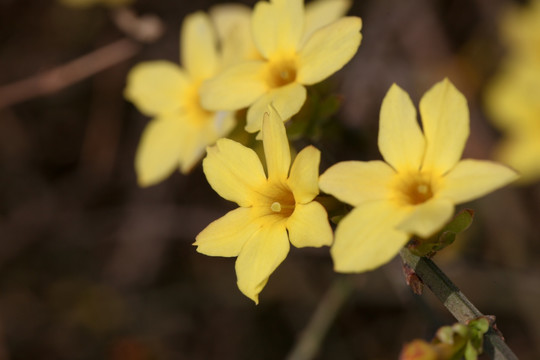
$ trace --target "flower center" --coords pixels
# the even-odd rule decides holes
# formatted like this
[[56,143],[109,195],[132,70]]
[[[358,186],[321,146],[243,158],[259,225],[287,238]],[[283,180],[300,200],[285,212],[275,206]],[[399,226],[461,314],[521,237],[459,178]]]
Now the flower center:
[[204,123],[213,116],[213,112],[207,110],[202,107],[199,94],[199,89],[201,82],[198,82],[186,90],[183,101],[184,105],[183,110],[188,114],[190,114],[190,118],[194,121],[198,123]]
[[294,196],[292,192],[287,186],[281,184],[277,186],[272,186],[267,194],[267,198],[266,209],[270,210],[269,214],[277,215],[281,216],[285,218],[290,216],[294,211],[296,203]]
[[268,68],[268,76],[267,80],[268,84],[271,88],[275,88],[279,87],[284,86],[295,81],[297,73],[295,61],[290,59],[284,60],[283,59],[276,61],[270,61]]
[[396,197],[401,204],[415,205],[423,203],[433,197],[434,193],[434,182],[430,175],[425,173],[412,173],[400,176],[399,177],[395,184]]

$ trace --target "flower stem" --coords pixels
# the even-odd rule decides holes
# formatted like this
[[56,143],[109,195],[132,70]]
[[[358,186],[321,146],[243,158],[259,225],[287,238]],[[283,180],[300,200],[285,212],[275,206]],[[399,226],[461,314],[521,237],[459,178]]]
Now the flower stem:
[[287,356],[286,360],[309,360],[315,358],[318,352],[323,339],[338,313],[349,297],[353,290],[352,284],[344,277],[338,277],[333,283],[318,306],[308,325],[303,331],[299,339],[292,350]]
[[[425,285],[427,285],[434,294],[460,323],[466,323],[479,317],[484,316],[466,297],[439,268],[434,262],[427,258],[414,255],[408,248],[403,248],[400,253],[401,257],[405,264],[412,268]],[[493,359],[500,360],[517,360],[518,358],[507,345],[499,332],[490,325],[490,328],[485,335],[484,348],[485,352]]]

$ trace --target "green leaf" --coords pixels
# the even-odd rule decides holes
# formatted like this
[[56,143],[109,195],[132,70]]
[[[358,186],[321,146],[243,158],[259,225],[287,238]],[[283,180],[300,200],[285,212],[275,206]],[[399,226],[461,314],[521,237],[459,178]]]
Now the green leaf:
[[468,327],[470,329],[469,342],[470,346],[472,346],[476,351],[479,355],[482,351],[483,347],[483,337],[485,333],[489,330],[490,323],[485,317],[481,317],[476,319],[469,322]]
[[409,243],[408,247],[415,255],[432,257],[437,252],[452,244],[455,241],[456,235],[466,230],[472,223],[474,215],[474,211],[469,209],[465,209],[456,214],[455,216],[443,229],[433,236],[427,239],[421,239],[415,238]]
[[457,214],[450,223],[445,226],[441,232],[441,233],[450,232],[456,234],[460,233],[468,229],[468,228],[472,223],[474,215],[474,211],[470,209],[464,209]]
[[477,360],[478,356],[478,352],[470,342],[468,342],[465,349],[464,354],[464,356],[465,360]]
[[467,325],[460,323],[456,323],[450,326],[444,326],[438,329],[431,343],[427,343],[423,340],[415,340],[404,347],[401,354],[401,359],[414,360],[425,360],[429,359],[448,360],[457,360],[465,358],[465,360],[477,360],[483,349],[483,336],[489,329],[490,323],[487,317],[481,317],[470,321]]
[[444,327],[439,328],[436,334],[436,338],[441,341],[440,342],[448,344],[453,344],[454,342],[454,332],[451,326],[442,326]]

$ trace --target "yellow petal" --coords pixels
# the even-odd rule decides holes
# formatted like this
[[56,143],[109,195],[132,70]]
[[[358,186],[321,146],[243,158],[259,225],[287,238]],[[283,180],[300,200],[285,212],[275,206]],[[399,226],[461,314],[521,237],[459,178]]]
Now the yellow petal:
[[223,67],[238,63],[245,60],[250,60],[261,59],[253,41],[251,30],[251,10],[247,5],[230,3],[216,5],[211,8],[209,13],[212,20],[215,25],[221,45],[222,63]]
[[291,243],[296,247],[318,247],[331,245],[333,237],[332,230],[328,221],[328,217],[325,208],[317,202],[314,201],[307,204],[297,204],[293,213],[287,220],[286,225]]
[[227,135],[235,125],[234,113],[230,112],[221,111],[223,112],[208,113],[205,117],[193,119],[187,124],[182,134],[182,138],[177,140],[182,143],[182,155],[180,159],[180,171],[185,174],[189,173],[204,155],[206,151],[207,146],[212,145],[219,139]]
[[136,105],[139,110],[146,115],[151,116],[159,114],[164,114],[176,111],[181,107],[181,100],[186,89],[190,84],[187,76],[181,68],[177,65],[167,61],[153,61],[139,64],[132,68],[127,77],[127,85],[125,91],[125,97]]
[[304,0],[272,0],[272,4],[276,10],[276,38],[278,49],[282,52],[291,52],[296,51],[304,30]]
[[183,23],[181,33],[181,62],[191,76],[197,79],[203,80],[212,76],[216,73],[218,64],[217,49],[217,43],[216,36],[209,18],[204,12],[199,11],[186,17]]
[[145,129],[142,134],[135,158],[135,168],[139,185],[143,187],[153,185],[167,178],[172,172],[178,168],[178,164],[182,154],[182,147],[181,138],[185,128],[184,123],[185,119],[178,117],[157,118],[150,122]]
[[266,284],[270,275],[287,256],[290,247],[284,223],[280,223],[268,224],[262,228],[248,241],[244,245],[239,255],[235,266],[238,286],[242,293],[258,304],[258,295]]
[[389,184],[395,175],[395,171],[387,164],[381,161],[371,161],[367,162],[353,161],[344,161],[336,164],[329,168],[319,179],[319,185],[322,191],[332,195],[341,201],[355,206],[368,201],[386,199],[389,197]]
[[189,173],[192,169],[205,154],[207,146],[213,144],[217,138],[212,141],[212,143],[205,141],[205,137],[201,132],[201,127],[196,127],[191,124],[186,124],[182,134],[177,140],[181,146],[181,155],[179,159],[179,163],[180,171],[184,174]]
[[303,0],[273,0],[271,3],[260,1],[255,5],[253,13],[252,22],[253,38],[256,46],[261,54],[267,59],[274,56],[277,53],[295,53],[302,35],[304,15]]
[[237,28],[241,28],[250,31],[249,25],[251,20],[251,9],[247,6],[243,4],[228,3],[215,5],[209,10],[210,17],[217,31],[217,34],[220,40],[225,40],[229,34]]
[[357,273],[372,270],[390,261],[408,241],[408,234],[394,229],[395,225],[404,215],[387,201],[372,201],[357,207],[344,218],[339,223],[335,233],[335,241],[331,248],[331,253],[334,264],[334,268],[336,272]]
[[258,157],[254,151],[234,141],[225,138],[217,141],[216,145],[207,149],[207,156],[203,161],[203,169],[209,183],[214,190],[222,197],[244,207],[251,206],[256,192],[266,183],[266,179],[262,165]]
[[439,175],[444,174],[454,166],[460,159],[467,139],[469,135],[469,113],[466,99],[454,86],[448,79],[444,80],[434,85],[422,98],[420,102],[420,110],[426,143],[426,150],[423,165],[423,169],[427,171],[432,171]]
[[444,224],[450,220],[454,210],[454,204],[449,200],[445,198],[439,198],[437,197],[415,206],[411,209],[412,211],[398,224],[397,229],[413,234],[426,238],[432,235],[437,231],[441,229]]
[[475,199],[506,185],[518,178],[517,173],[508,167],[489,161],[467,159],[459,162],[444,178],[444,184],[441,190],[437,192],[437,196],[447,198],[457,204]]
[[425,148],[425,141],[416,117],[416,111],[412,102],[408,94],[397,85],[393,84],[386,95],[382,103],[380,117],[380,126],[378,140],[379,148],[384,159],[398,171],[419,171],[423,157]]
[[319,175],[320,151],[312,146],[308,146],[301,151],[296,157],[292,165],[289,177],[287,180],[289,187],[293,193],[296,203],[305,204],[311,201],[318,195],[319,191],[318,179]]
[[238,256],[245,243],[257,232],[261,224],[254,219],[252,208],[244,208],[240,207],[227,213],[226,215],[210,223],[202,232],[197,235],[195,243],[193,245],[197,246],[197,252],[211,256],[218,256],[229,257]]
[[269,180],[276,180],[285,181],[289,172],[291,158],[290,155],[290,150],[285,128],[283,121],[273,107],[269,106],[264,116],[262,134],[264,150]]
[[261,61],[248,61],[232,66],[213,78],[203,82],[200,89],[201,103],[203,107],[209,110],[236,110],[248,106],[260,97],[267,92],[268,86],[264,77],[265,62]]
[[292,83],[282,87],[273,89],[262,96],[248,109],[247,118],[246,131],[253,133],[261,130],[263,116],[269,105],[273,106],[284,121],[286,121],[299,112],[306,99],[307,93],[305,87],[298,83]]
[[523,129],[526,133],[538,126],[538,97],[537,92],[530,89],[540,89],[540,74],[537,63],[533,65],[523,61],[514,60],[505,62],[505,67],[491,82],[485,93],[485,101],[491,120],[502,129],[512,133]]
[[305,5],[305,19],[303,39],[302,44],[317,30],[337,20],[345,14],[352,4],[352,0],[314,0]]
[[297,81],[305,85],[311,85],[320,82],[342,68],[355,54],[360,44],[362,38],[360,31],[362,23],[360,18],[356,17],[346,17],[316,31],[306,43],[299,53],[298,66]]
[[540,135],[536,136],[530,136],[535,132],[533,132],[528,135],[514,138],[512,137],[501,143],[498,148],[496,157],[502,162],[511,166],[517,170],[520,176],[519,181],[521,183],[529,183],[537,180],[540,176],[540,140]]
[[276,26],[275,21],[276,16],[275,13],[275,8],[268,1],[260,1],[255,4],[252,17],[252,32],[255,45],[260,53],[266,58],[268,58],[276,52],[277,44],[276,42],[275,31]]

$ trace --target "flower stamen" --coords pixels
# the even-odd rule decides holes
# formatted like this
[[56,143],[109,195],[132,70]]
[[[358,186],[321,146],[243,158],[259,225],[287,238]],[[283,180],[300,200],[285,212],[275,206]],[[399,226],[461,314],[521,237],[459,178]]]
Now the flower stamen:
[[396,192],[396,197],[401,204],[416,205],[423,203],[432,198],[434,194],[432,178],[424,173],[409,173],[398,178],[394,188]]
[[273,88],[284,86],[293,82],[296,80],[297,71],[295,62],[292,60],[282,60],[269,63],[268,72],[268,76],[267,81],[270,87]]
[[272,211],[277,213],[281,212],[281,204],[278,202],[273,202],[270,207]]

